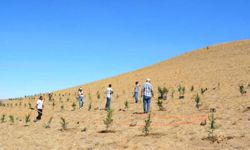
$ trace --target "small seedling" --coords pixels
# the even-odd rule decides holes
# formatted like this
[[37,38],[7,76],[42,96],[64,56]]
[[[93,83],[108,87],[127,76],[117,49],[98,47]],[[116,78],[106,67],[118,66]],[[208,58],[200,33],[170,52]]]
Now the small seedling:
[[61,105],[61,111],[65,110],[64,109],[64,105]]
[[215,113],[215,109],[213,108],[211,109],[210,110],[211,113],[208,118],[209,120],[209,126],[208,135],[208,139],[212,141],[212,142],[216,141],[216,136],[214,135],[215,125],[215,121],[216,119],[214,113]]
[[127,109],[129,108],[129,104],[127,100],[124,102],[124,106],[126,110]]
[[198,92],[195,98],[195,101],[196,105],[195,105],[198,110],[201,105],[201,102],[200,104],[201,100],[199,95]]
[[54,101],[53,100],[52,106],[54,111],[55,104],[56,105]]
[[90,111],[92,108],[92,102],[90,102],[88,107],[88,111]]
[[32,103],[28,103],[29,109],[32,109],[31,104]]
[[31,119],[30,118],[31,114],[30,113],[26,115],[25,116],[25,126],[28,126],[28,122],[29,123]]
[[15,120],[14,116],[13,115],[9,115],[9,117],[11,124],[14,124]]
[[145,125],[143,129],[143,133],[145,134],[146,137],[149,133],[150,131],[150,126],[152,122],[151,119],[151,113],[149,113],[148,117],[145,121]]
[[46,123],[44,127],[46,128],[50,128],[50,127],[53,117],[50,117],[49,121]]
[[248,88],[250,88],[250,82],[248,85]]
[[1,118],[1,123],[4,123],[5,121],[5,119],[6,115],[4,113]]
[[180,84],[178,88],[179,95],[179,99],[184,99],[185,91],[185,87],[182,87]]
[[103,119],[105,126],[106,124],[106,130],[107,132],[112,124],[113,120],[112,118],[113,114],[113,110],[109,109],[107,111],[107,115],[105,119],[104,121]]
[[62,116],[61,118],[61,122],[60,122],[62,129],[63,130],[67,130],[67,126],[68,124],[64,118]]
[[240,85],[239,88],[239,90],[241,94],[242,95],[246,94],[246,91],[243,85]]
[[193,92],[194,90],[194,86],[192,84],[190,91]]
[[175,91],[176,90],[172,89],[171,94],[171,98],[174,99],[174,95]]
[[72,111],[75,111],[76,107],[76,103],[74,101],[72,104]]
[[167,99],[167,95],[169,90],[165,87],[161,88],[162,87],[158,87],[158,92],[160,96],[157,98],[160,99],[166,100]]
[[201,94],[203,95],[208,89],[207,88],[203,89],[205,88],[201,88]]
[[158,99],[157,104],[159,108],[160,111],[165,111],[165,109],[163,105],[163,101],[160,99]]

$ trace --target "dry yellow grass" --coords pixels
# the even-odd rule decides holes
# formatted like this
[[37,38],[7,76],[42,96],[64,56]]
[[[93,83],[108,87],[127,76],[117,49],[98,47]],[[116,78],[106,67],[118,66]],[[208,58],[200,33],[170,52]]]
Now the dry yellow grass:
[[[44,114],[42,120],[36,123],[31,122],[28,126],[24,126],[24,116],[30,112],[32,113],[32,118],[35,118],[36,112],[32,110],[28,109],[28,103],[35,105],[36,99],[28,98],[21,101],[8,101],[4,103],[10,106],[0,107],[0,115],[6,114],[8,119],[8,115],[13,115],[19,119],[12,126],[9,121],[0,124],[0,149],[19,149],[23,150],[32,149],[109,149],[192,149],[249,149],[250,145],[250,100],[250,88],[246,88],[247,93],[242,96],[239,91],[239,85],[247,86],[250,81],[250,40],[235,42],[212,46],[185,54],[155,65],[132,72],[81,86],[85,92],[85,100],[84,109],[72,111],[72,103],[74,102],[78,105],[75,94],[80,86],[54,92],[55,109],[46,95]],[[157,86],[164,86],[169,89],[168,100],[164,101],[165,111],[158,111],[155,97],[152,101],[152,128],[150,133],[147,137],[143,136],[142,129],[146,116],[142,114],[142,103],[135,104],[132,97],[134,82],[138,80],[142,84],[146,78],[151,78],[155,93],[157,93]],[[115,93],[111,106],[114,111],[114,122],[110,129],[114,132],[106,133],[100,133],[106,128],[102,121],[106,116],[106,112],[96,108],[104,108],[105,102],[104,93],[106,86],[111,82]],[[210,108],[216,108],[216,129],[213,131],[218,138],[215,143],[203,139],[208,136],[208,120],[206,127],[199,124],[206,119],[209,112]],[[201,88],[209,88],[201,98],[202,105],[199,111],[195,107],[194,97]],[[177,88],[180,84],[186,87],[185,99],[179,100]],[[60,121],[60,117],[64,117],[69,124],[67,131],[61,131]],[[53,118],[50,129],[45,129],[44,126],[51,116]],[[125,100],[129,100],[129,108],[125,111],[120,111],[124,106]],[[173,100],[170,95],[172,90],[176,90]],[[101,92],[101,99],[97,99],[97,91]],[[92,110],[88,111],[88,105],[92,101]],[[192,84],[194,87],[194,92],[190,91]],[[80,132],[86,127],[87,132]],[[63,104],[64,110],[59,110]],[[22,102],[21,106],[18,105]]]

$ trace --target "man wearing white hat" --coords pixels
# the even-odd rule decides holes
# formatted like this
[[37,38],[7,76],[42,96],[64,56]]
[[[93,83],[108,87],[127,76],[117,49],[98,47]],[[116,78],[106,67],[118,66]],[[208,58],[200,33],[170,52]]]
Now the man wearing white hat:
[[150,111],[150,107],[151,97],[152,97],[154,96],[152,84],[150,83],[150,79],[148,79],[150,78],[146,79],[146,83],[144,85],[142,89],[142,94],[141,94],[143,97],[143,105],[144,113],[149,113]]

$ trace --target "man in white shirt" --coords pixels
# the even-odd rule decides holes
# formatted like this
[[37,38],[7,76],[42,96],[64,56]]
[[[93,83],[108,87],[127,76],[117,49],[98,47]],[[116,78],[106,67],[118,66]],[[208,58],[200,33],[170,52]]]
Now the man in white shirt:
[[110,83],[106,91],[106,103],[105,108],[106,110],[110,109],[112,96],[113,93],[112,86]]
[[43,98],[41,95],[37,101],[36,107],[38,114],[38,116],[36,118],[36,120],[41,120],[43,109],[44,107],[43,102]]

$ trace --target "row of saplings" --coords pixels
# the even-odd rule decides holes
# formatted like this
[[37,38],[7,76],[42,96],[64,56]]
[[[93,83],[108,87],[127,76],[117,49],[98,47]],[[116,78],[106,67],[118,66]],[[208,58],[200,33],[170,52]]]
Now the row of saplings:
[[[214,135],[215,123],[216,118],[215,115],[216,110],[213,108],[209,110],[211,113],[208,118],[209,120],[209,126],[208,135],[207,139],[214,142],[217,140],[217,137]],[[163,88],[159,87],[158,88],[159,95],[157,105],[158,103],[159,109],[160,110],[165,110],[165,109],[162,104],[162,100],[165,100],[168,92],[168,89],[164,87]],[[106,126],[106,130],[101,131],[104,132],[111,132],[110,127],[112,125],[113,121],[113,112],[110,108],[110,110],[107,110],[107,115],[105,119],[103,121]],[[150,130],[150,126],[152,122],[151,117],[151,113],[150,113],[145,121],[145,126],[144,124],[143,132],[145,136],[149,135]],[[15,117],[12,115],[6,116],[4,113],[1,118],[1,123],[5,123],[8,119],[12,125],[15,121]],[[63,131],[67,130],[68,122],[66,122],[65,118],[61,117],[61,121],[60,122],[61,126],[61,130]],[[25,114],[24,122],[24,126],[29,126],[29,122],[31,122],[31,115],[30,113],[26,115]],[[184,97],[185,91],[185,87],[179,86],[178,90],[180,94],[178,99],[183,99]],[[196,106],[198,110],[200,106],[200,97],[198,93],[195,98]],[[240,93],[243,95],[247,94],[246,88],[242,85],[240,85],[239,88]],[[52,124],[53,117],[51,117],[48,122],[43,126],[46,128],[50,128],[51,122]],[[201,94],[204,94],[207,89],[208,88],[203,89],[203,87],[201,90]],[[123,104],[125,104],[125,108],[128,108],[128,103],[127,101]],[[84,132],[88,129],[86,128],[85,128],[80,131]],[[191,91],[193,91],[195,87],[191,86]],[[202,122],[201,125],[206,125],[206,122]],[[250,84],[248,84],[247,88],[250,88]],[[91,109],[91,105],[90,104],[89,110]],[[172,92],[171,96],[172,96],[174,92]],[[16,118],[17,121],[19,119],[17,118]],[[6,118],[8,117],[9,119]]]

